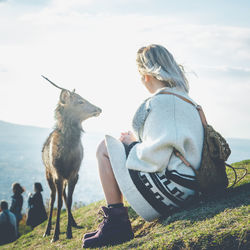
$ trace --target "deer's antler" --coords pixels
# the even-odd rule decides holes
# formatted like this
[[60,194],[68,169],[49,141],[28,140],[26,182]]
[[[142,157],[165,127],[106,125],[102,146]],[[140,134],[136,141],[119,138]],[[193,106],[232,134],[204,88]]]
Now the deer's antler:
[[47,78],[45,76],[41,75],[44,79],[48,81],[54,86],[62,90],[67,90],[67,89],[60,87],[51,81]]

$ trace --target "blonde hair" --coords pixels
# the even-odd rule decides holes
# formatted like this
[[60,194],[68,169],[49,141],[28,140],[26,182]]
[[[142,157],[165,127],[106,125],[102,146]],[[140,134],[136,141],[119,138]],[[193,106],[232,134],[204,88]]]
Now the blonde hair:
[[139,72],[143,75],[151,75],[157,79],[161,81],[168,87],[175,87],[183,90],[188,93],[189,89],[189,85],[184,73],[184,70],[182,66],[177,64],[174,58],[170,52],[163,46],[153,44],[146,47],[143,47],[138,50],[136,60],[138,67]]

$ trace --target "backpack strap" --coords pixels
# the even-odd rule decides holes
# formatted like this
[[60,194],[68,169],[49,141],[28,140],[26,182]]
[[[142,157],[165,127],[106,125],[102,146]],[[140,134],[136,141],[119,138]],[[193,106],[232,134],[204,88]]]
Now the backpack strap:
[[165,94],[172,95],[176,96],[186,102],[194,106],[197,110],[200,116],[201,121],[203,125],[204,128],[207,124],[206,118],[202,108],[200,105],[197,105],[190,100],[178,94],[173,93],[171,92],[163,91],[158,94]]
[[174,148],[173,153],[174,151],[174,154],[182,160],[184,164],[192,169],[196,175],[198,174],[197,170],[191,165],[179,151]]

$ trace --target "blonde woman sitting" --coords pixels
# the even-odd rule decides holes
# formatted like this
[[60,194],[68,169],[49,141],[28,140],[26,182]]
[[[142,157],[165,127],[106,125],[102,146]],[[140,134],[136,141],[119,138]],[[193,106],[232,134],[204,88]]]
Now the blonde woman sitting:
[[192,201],[196,194],[197,184],[195,180],[195,174],[192,169],[186,166],[181,159],[174,154],[174,150],[179,151],[191,164],[194,168],[198,169],[200,165],[203,141],[203,127],[196,108],[175,95],[163,93],[169,92],[191,100],[188,95],[189,87],[183,71],[167,49],[159,45],[151,45],[139,49],[136,60],[143,85],[153,95],[143,102],[136,112],[132,123],[134,132],[123,132],[119,140],[109,136],[98,146],[97,155],[100,177],[108,207],[102,207],[104,220],[96,231],[85,235],[83,241],[83,247],[97,247],[124,242],[133,238],[133,233],[128,216],[127,208],[122,205],[124,196],[134,210],[147,221],[151,221],[161,216],[168,216],[181,208],[185,208]]

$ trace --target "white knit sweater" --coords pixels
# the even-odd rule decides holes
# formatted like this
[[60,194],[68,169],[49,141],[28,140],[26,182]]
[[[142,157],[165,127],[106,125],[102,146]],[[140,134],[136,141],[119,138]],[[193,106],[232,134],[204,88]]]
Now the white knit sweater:
[[186,98],[191,100],[188,95],[175,89],[166,88],[161,89],[147,101],[147,115],[140,132],[141,142],[135,145],[130,152],[126,162],[126,168],[146,172],[163,172],[168,166],[168,170],[175,170],[180,173],[194,175],[193,171],[189,168],[177,157],[173,153],[173,148],[175,148],[192,164],[194,168],[198,169],[200,164],[202,151],[203,139],[203,127],[198,113],[194,106],[173,95],[162,94],[156,95],[162,91],[169,91],[183,96]]

